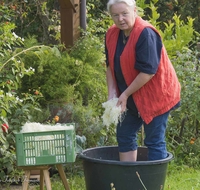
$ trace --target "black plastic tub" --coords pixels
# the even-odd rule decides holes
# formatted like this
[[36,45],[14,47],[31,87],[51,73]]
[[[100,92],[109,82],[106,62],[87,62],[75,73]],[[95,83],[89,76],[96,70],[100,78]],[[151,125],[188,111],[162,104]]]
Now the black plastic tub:
[[99,147],[87,149],[82,152],[79,156],[83,161],[84,175],[85,176],[86,190],[111,190],[111,185],[112,183],[115,189],[116,190],[163,190],[165,181],[168,163],[173,159],[173,155],[170,153],[168,153],[168,157],[165,159],[153,161],[147,161],[147,147],[138,147],[138,157],[137,162],[123,162],[119,161],[118,148],[117,146],[106,146],[104,147]]

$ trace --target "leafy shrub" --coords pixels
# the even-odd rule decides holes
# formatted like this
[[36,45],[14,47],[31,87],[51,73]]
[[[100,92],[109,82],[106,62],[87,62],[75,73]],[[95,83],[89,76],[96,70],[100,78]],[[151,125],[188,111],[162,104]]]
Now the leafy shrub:
[[0,12],[2,13],[0,17],[0,21],[3,22],[11,22],[15,23],[16,27],[14,30],[19,36],[24,36],[22,37],[26,38],[31,35],[32,36],[36,36],[36,37],[40,43],[45,44],[58,44],[60,41],[60,31],[59,33],[60,25],[60,18],[59,3],[54,1],[39,0],[31,1],[10,0],[9,1],[5,0],[3,0],[2,2],[1,0]]
[[43,96],[42,104],[46,105],[53,104],[74,103],[78,100],[82,100],[82,104],[87,106],[89,103],[94,102],[93,104],[98,106],[99,102],[105,99],[106,90],[105,81],[106,83],[105,76],[101,73],[105,72],[104,58],[103,54],[103,50],[97,37],[85,36],[79,40],[75,46],[69,51],[61,52],[57,47],[49,48],[43,47],[39,51],[27,53],[23,58],[26,66],[34,68],[35,72],[31,77],[27,76],[23,77],[21,88],[20,87],[21,92],[27,92],[31,90],[40,92]]
[[18,89],[20,85],[21,80],[24,76],[33,74],[33,70],[29,67],[25,67],[22,61],[21,57],[25,52],[35,48],[23,50],[23,39],[18,36],[14,33],[12,31],[16,25],[9,23],[0,23],[0,37],[1,41],[0,46],[0,98],[0,126],[6,124],[9,126],[8,131],[4,131],[0,128],[0,169],[1,167],[0,175],[0,179],[5,179],[5,175],[12,175],[12,172],[15,172],[16,167],[15,146],[15,138],[14,133],[20,130],[24,122],[31,118],[31,112],[34,110],[39,110],[40,107],[37,101],[40,96],[36,96],[32,94],[28,93],[19,93]]
[[191,44],[193,45],[193,41],[197,35],[198,36],[199,36],[199,32],[198,34],[194,29],[194,19],[190,17],[188,17],[185,21],[181,20],[181,16],[177,14],[173,14],[168,20],[161,22],[160,23],[161,15],[158,11],[159,0],[153,0],[148,4],[140,3],[141,8],[146,9],[148,9],[148,15],[143,15],[144,18],[147,17],[146,19],[154,26],[158,29],[162,38],[164,45],[171,59],[174,55],[176,58],[176,53],[177,51],[181,51],[186,48],[190,48]]
[[200,154],[199,149],[200,143],[199,139],[200,125],[200,116],[199,112],[200,100],[199,94],[200,84],[200,80],[199,67],[200,61],[198,55],[199,55],[198,51],[194,49],[193,51],[189,50],[186,50],[181,53],[179,53],[173,62],[175,62],[175,68],[177,72],[178,77],[181,83],[182,90],[181,91],[181,107],[177,110],[172,112],[171,117],[169,122],[169,126],[167,136],[170,147],[173,151],[176,157],[177,162],[181,163],[183,162],[189,165],[194,166],[198,166],[199,164]]
[[171,17],[175,14],[180,15],[180,19],[185,22],[187,22],[189,16],[196,20],[194,20],[194,27],[196,31],[199,31],[199,23],[200,19],[199,14],[200,1],[196,1],[178,0],[169,0],[167,1],[163,0],[159,0],[157,4],[158,8],[158,12],[159,12],[161,16],[159,20],[161,22],[166,22],[166,21],[171,19]]

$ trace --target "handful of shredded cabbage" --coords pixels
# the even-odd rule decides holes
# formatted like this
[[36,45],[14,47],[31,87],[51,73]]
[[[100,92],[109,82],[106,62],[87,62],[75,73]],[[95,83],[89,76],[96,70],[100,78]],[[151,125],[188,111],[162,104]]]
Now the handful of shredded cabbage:
[[103,124],[108,127],[112,124],[117,125],[119,121],[121,121],[122,112],[121,111],[121,106],[116,106],[117,102],[118,102],[118,98],[113,98],[111,99],[106,102],[102,103],[102,107],[105,109],[102,117],[103,121]]

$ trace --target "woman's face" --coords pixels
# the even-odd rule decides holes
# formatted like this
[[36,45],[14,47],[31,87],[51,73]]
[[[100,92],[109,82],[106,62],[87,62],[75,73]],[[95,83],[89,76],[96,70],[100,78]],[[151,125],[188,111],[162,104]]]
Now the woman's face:
[[116,26],[120,29],[124,31],[125,35],[129,35],[134,25],[135,21],[136,10],[122,2],[118,3],[117,3],[111,6],[110,11],[112,18]]

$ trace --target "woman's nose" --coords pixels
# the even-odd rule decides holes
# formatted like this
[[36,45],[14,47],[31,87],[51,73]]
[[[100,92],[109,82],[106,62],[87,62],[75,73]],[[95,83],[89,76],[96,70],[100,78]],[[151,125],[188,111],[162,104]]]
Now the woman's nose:
[[123,20],[123,15],[119,15],[119,19],[118,17],[119,21],[121,21]]

